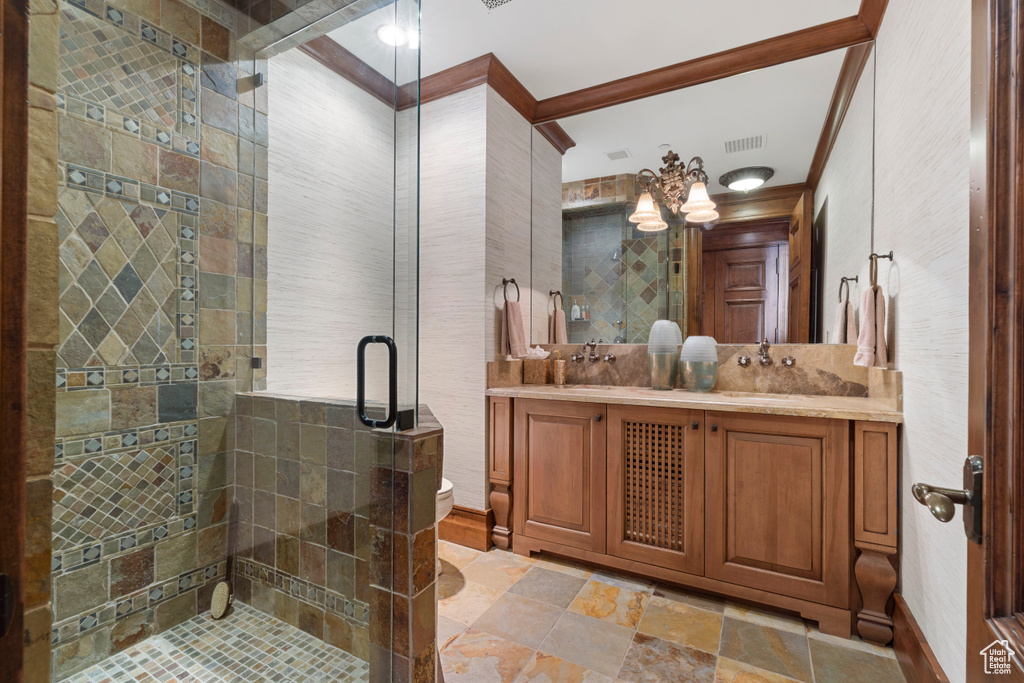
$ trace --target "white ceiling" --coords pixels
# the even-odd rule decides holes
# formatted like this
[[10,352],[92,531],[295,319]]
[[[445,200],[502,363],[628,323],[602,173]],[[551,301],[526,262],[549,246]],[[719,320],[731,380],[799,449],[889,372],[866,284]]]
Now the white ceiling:
[[[652,0],[625,2],[621,0],[514,0],[489,11],[481,0],[423,0],[421,8],[422,36],[421,76],[427,76],[488,53],[494,53],[537,99],[543,99],[856,14],[861,0]],[[395,13],[409,3],[398,3],[367,15],[328,34],[386,76],[394,72],[395,51],[378,40],[375,33],[381,25],[395,22]],[[408,47],[398,50],[399,59],[408,57]]]
[[[658,145],[666,142],[685,160],[697,155],[703,158],[713,193],[727,191],[717,183],[722,173],[745,166],[764,165],[776,169],[769,185],[781,185],[805,181],[846,50],[840,50],[560,120],[560,124],[577,144],[563,156],[563,178],[565,182],[622,173],[634,173],[644,167],[659,171],[663,154]],[[761,149],[725,154],[725,141],[763,134],[766,143]],[[609,161],[606,152],[626,147],[634,157],[618,161]]]
[[[415,25],[415,17],[399,16],[411,3],[398,1],[327,34],[381,73],[394,80],[396,60],[404,73],[421,57],[421,76],[428,76],[492,51],[538,100],[856,14],[861,0],[722,0],[702,3],[691,0],[653,0],[625,3],[620,0],[514,0],[489,11],[481,0],[422,0],[421,51],[387,46],[376,37],[378,27],[388,24]],[[661,167],[661,143],[668,143],[681,157],[702,156],[715,193],[723,190],[716,181],[723,172],[746,165],[768,165],[777,171],[770,185],[804,182],[844,56],[844,51],[829,53],[558,121],[577,143],[563,158],[563,181],[569,181]],[[726,155],[724,141],[760,134],[768,141],[763,149]],[[627,147],[634,158],[609,162],[606,151]]]

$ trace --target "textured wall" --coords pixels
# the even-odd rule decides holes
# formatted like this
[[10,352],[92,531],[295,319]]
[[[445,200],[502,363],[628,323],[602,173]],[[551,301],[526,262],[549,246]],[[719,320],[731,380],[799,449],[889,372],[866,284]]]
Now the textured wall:
[[532,303],[531,328],[527,332],[533,343],[549,343],[549,317],[554,305],[553,299],[548,293],[553,290],[562,290],[562,205],[561,196],[556,190],[561,187],[561,168],[562,154],[534,129],[532,136],[532,251],[531,281]]
[[514,277],[520,286],[526,332],[530,335],[531,304],[554,287],[546,282],[535,297],[531,292],[531,214],[535,206],[551,223],[554,207],[560,204],[560,155],[537,148],[540,143],[550,147],[511,106],[486,84],[422,106],[421,196],[421,273],[420,396],[446,428],[444,476],[453,481],[456,504],[477,509],[487,509],[486,454],[486,362],[497,355],[503,277]]
[[[231,32],[217,3],[204,3],[204,12],[179,2],[97,5],[70,0],[60,3],[60,45],[56,76],[57,166],[52,180],[59,183],[60,290],[52,544],[54,630],[53,675],[67,674],[206,610],[213,581],[225,575],[232,476],[230,416],[236,389],[251,389],[253,343],[263,344],[267,130],[263,95],[236,84],[255,68],[253,59],[238,60]],[[102,57],[116,51],[127,63],[114,66]]]
[[875,251],[895,251],[895,263],[882,262],[880,281],[890,297],[890,325],[894,330],[894,367],[904,373],[904,427],[902,445],[901,591],[950,680],[964,680],[966,573],[966,542],[959,524],[938,524],[926,509],[913,501],[909,486],[918,481],[947,485],[959,484],[963,460],[967,455],[968,307],[968,243],[970,3],[948,0],[926,3],[909,0],[890,0],[877,43]]
[[859,276],[858,282],[850,282],[850,301],[859,308],[861,285],[868,283],[868,256],[871,252],[873,134],[874,130],[874,50],[862,75],[815,194],[815,221],[827,199],[827,228],[823,250],[822,280],[824,284],[822,325],[829,342],[835,342],[834,319],[841,277]]
[[[270,124],[274,139],[269,151],[270,194],[268,208],[268,353],[273,362],[267,376],[268,390],[305,396],[355,397],[354,353],[359,339],[368,334],[393,334],[394,256],[394,178],[395,110],[298,50],[290,50],[269,60]],[[386,401],[387,367],[377,349],[368,355],[368,397]]]
[[483,473],[486,412],[483,392],[485,381],[483,369],[488,358],[484,344],[485,324],[484,274],[486,221],[486,116],[487,86],[481,86],[423,105],[421,113],[421,274],[420,397],[448,429],[445,438],[446,458],[444,476],[453,482],[456,504],[481,509],[485,507],[485,477]]

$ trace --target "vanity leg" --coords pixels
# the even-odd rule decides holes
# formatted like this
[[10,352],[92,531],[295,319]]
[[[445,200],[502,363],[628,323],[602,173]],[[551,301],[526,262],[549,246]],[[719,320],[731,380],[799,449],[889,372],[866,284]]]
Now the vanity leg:
[[857,616],[857,629],[861,639],[874,644],[885,645],[893,640],[893,622],[888,613],[888,605],[897,584],[897,575],[892,562],[892,554],[872,550],[860,549],[860,554],[855,565],[855,576],[861,593],[863,605]]
[[492,540],[495,546],[503,550],[510,550],[512,534],[511,527],[512,493],[510,483],[492,482],[492,488],[489,499],[494,512],[495,522],[492,534]]

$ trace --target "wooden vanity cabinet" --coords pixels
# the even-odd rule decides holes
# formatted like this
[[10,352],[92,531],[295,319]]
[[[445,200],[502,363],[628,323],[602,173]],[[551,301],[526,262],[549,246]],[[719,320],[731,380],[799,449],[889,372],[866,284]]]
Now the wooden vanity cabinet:
[[704,411],[613,405],[608,407],[607,455],[607,554],[700,576],[704,570]]
[[838,420],[707,412],[705,419],[706,577],[844,608],[849,606],[850,563],[849,422]]
[[600,404],[553,401],[517,400],[514,409],[514,533],[575,548],[604,553],[606,545],[605,525],[606,469],[606,407]]
[[494,543],[518,553],[549,552],[739,599],[787,609],[817,622],[822,632],[849,638],[853,626],[866,641],[884,645],[892,640],[891,597],[896,585],[898,436],[897,425],[890,423],[590,403],[491,397],[490,476],[495,515]]

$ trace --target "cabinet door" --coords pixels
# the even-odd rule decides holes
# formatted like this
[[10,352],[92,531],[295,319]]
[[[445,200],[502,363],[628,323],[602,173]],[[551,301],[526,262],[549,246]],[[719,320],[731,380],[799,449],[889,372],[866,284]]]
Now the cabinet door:
[[844,608],[849,606],[849,576],[850,568],[849,427],[846,421],[790,417],[716,413],[706,413],[706,576],[716,579]]
[[606,407],[601,404],[516,399],[515,404],[515,452],[514,507],[515,533],[597,552],[605,551],[606,442],[605,417]]
[[704,471],[704,411],[626,406],[608,406],[608,554],[699,575],[704,571],[703,537]]

